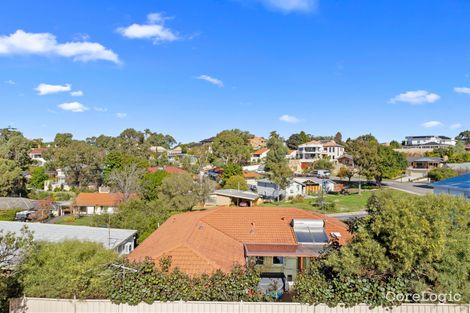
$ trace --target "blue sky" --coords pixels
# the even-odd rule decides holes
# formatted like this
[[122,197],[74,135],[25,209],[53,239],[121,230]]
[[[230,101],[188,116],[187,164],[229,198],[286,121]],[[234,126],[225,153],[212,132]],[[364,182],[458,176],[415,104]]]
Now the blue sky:
[[400,1],[330,0],[174,0],[148,1],[100,0],[36,1],[0,1],[0,127],[15,126],[29,137],[50,139],[58,132],[73,132],[78,139],[100,134],[116,135],[125,128],[149,129],[171,134],[180,142],[200,140],[227,128],[240,128],[265,137],[274,129],[285,135],[302,130],[318,135],[332,135],[339,130],[345,138],[371,132],[383,141],[419,134],[441,134],[454,136],[470,126],[470,2],[453,0]]

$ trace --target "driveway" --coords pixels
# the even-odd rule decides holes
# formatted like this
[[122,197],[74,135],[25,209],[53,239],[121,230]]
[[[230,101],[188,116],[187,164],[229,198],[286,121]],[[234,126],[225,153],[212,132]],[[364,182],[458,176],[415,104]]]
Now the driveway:
[[431,184],[416,182],[404,182],[388,181],[384,181],[383,184],[384,185],[390,188],[399,190],[413,194],[418,195],[424,195],[428,194],[433,193],[433,188],[429,185]]

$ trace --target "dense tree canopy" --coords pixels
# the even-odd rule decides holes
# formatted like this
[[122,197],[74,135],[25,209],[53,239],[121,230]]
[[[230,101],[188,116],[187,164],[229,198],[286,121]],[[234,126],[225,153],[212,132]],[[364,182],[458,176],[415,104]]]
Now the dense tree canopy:
[[286,155],[288,151],[283,139],[277,132],[273,131],[270,135],[269,139],[266,146],[270,149],[266,157],[265,170],[269,172],[269,176],[272,181],[277,184],[280,188],[284,189],[288,186],[293,174],[291,170],[288,165],[288,160],[286,159]]
[[238,164],[246,163],[249,159],[252,148],[249,144],[250,134],[237,129],[232,130],[226,130],[221,132],[217,134],[213,141],[212,146],[213,153],[216,158],[220,158],[225,164],[230,163],[240,163]]
[[308,134],[303,131],[299,132],[301,133],[295,133],[291,135],[290,136],[286,141],[286,143],[289,149],[297,150],[299,145],[306,143],[312,140],[312,135]]

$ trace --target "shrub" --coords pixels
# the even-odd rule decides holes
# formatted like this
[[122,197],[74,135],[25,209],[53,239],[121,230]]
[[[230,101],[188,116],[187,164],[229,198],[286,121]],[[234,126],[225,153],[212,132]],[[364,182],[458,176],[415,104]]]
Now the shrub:
[[443,168],[436,168],[429,171],[428,176],[431,180],[436,181],[454,177],[458,175],[457,171],[454,170],[450,168],[441,167]]

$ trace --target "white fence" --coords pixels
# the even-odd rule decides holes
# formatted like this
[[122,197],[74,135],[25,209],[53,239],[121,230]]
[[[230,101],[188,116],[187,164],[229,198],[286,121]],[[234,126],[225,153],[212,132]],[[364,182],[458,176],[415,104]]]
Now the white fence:
[[365,305],[361,305],[350,308],[338,307],[333,308],[323,305],[312,306],[303,304],[293,303],[260,303],[236,302],[157,302],[150,305],[142,303],[136,306],[122,305],[113,304],[108,300],[76,300],[54,299],[26,298],[17,298],[10,301],[10,313],[110,313],[226,313],[470,313],[470,305],[434,304],[407,304],[396,307],[392,309],[382,307],[371,309]]

